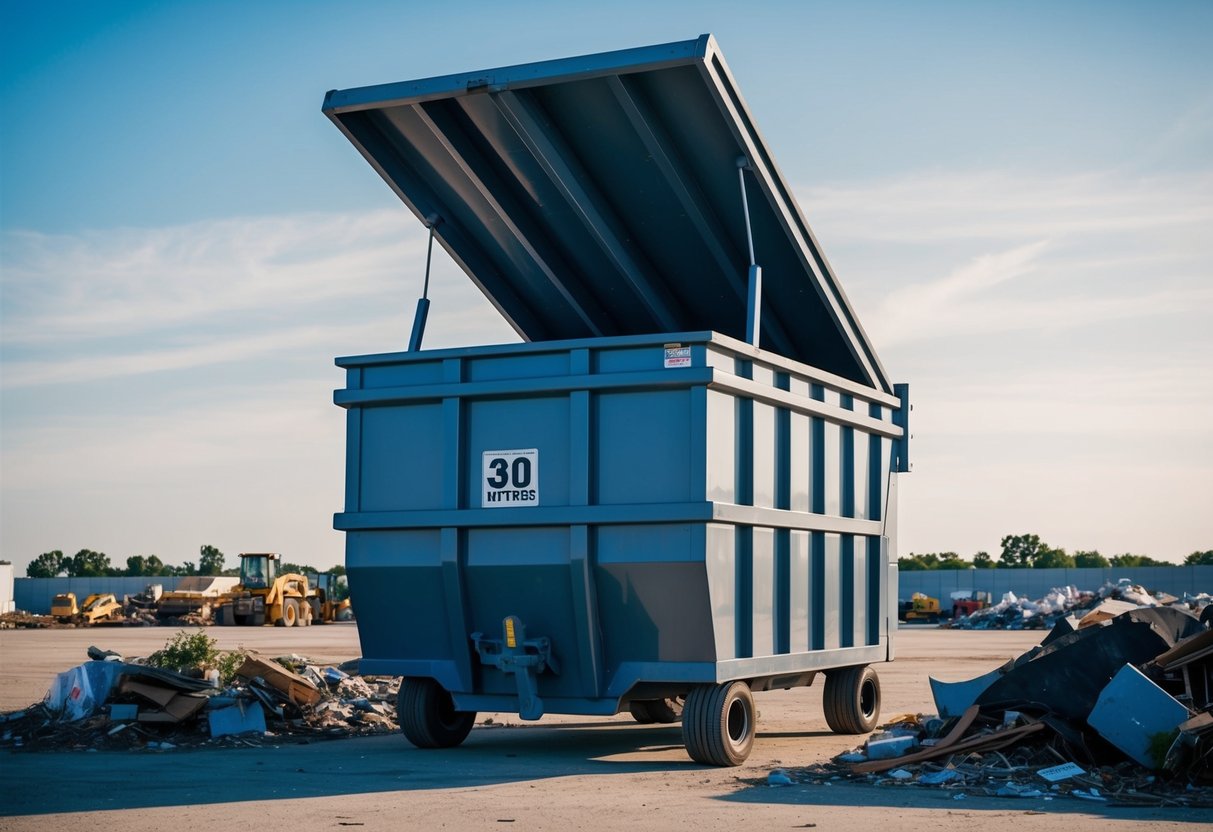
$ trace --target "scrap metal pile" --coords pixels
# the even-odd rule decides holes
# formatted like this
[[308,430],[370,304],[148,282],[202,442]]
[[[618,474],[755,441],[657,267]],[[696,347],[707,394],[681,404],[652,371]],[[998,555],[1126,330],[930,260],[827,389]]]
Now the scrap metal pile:
[[1174,606],[1193,612],[1199,616],[1213,601],[1213,597],[1206,593],[1195,595],[1185,594],[1181,599],[1166,593],[1152,593],[1141,586],[1123,580],[1115,584],[1106,583],[1096,592],[1083,592],[1072,586],[1054,588],[1042,598],[1032,599],[1017,596],[1014,592],[1006,592],[998,603],[958,618],[942,626],[960,629],[1046,629],[1054,627],[1059,620],[1070,618],[1081,620],[1092,614],[1103,620],[1130,609],[1141,607]]
[[383,677],[357,677],[356,661],[336,667],[316,665],[297,655],[274,659],[246,652],[229,685],[219,685],[216,672],[187,674],[159,668],[92,647],[88,650],[91,660],[57,676],[44,701],[16,713],[0,714],[0,748],[35,750],[152,749],[214,745],[256,745],[396,732],[395,701],[399,679]]
[[963,682],[930,681],[939,716],[907,715],[895,719],[858,749],[796,773],[772,772],[770,782],[826,782],[839,779],[866,780],[881,784],[929,786],[951,790],[956,800],[975,794],[1051,800],[1063,797],[1121,805],[1173,805],[1213,807],[1213,631],[1187,610],[1161,606],[1133,609],[1077,629],[1062,618],[1040,645],[988,674]]

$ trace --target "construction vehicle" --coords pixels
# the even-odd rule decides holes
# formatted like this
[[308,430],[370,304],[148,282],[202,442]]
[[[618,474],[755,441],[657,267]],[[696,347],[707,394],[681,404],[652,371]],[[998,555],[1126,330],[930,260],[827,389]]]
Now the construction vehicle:
[[95,593],[87,596],[82,604],[77,605],[77,600],[74,593],[69,592],[56,595],[52,602],[51,614],[61,623],[72,623],[90,625],[103,621],[122,617],[123,609],[113,593]]
[[990,606],[991,600],[991,593],[984,591],[970,590],[968,591],[960,591],[951,593],[952,605],[952,619],[970,615],[979,610]]
[[57,594],[52,601],[51,614],[55,619],[61,623],[71,623],[79,612],[79,608],[77,604],[77,599],[74,593],[68,592]]
[[899,602],[899,620],[908,622],[925,620],[931,623],[938,623],[941,613],[939,600],[916,591],[908,602]]
[[352,613],[348,597],[339,601],[337,599],[338,576],[330,573],[311,572],[307,574],[310,586],[314,589],[315,595],[307,600],[312,610],[312,623],[330,623],[338,621],[352,620]]
[[123,617],[123,610],[122,605],[113,593],[95,593],[87,597],[81,606],[77,618],[77,622],[89,625],[104,621],[117,619]]
[[271,624],[284,627],[305,626],[313,622],[315,608],[312,602],[319,599],[315,588],[310,586],[306,576],[296,573],[279,573],[281,557],[278,553],[241,553],[240,583],[230,592],[220,597],[215,608],[216,623],[223,625],[259,626]]
[[164,592],[163,584],[154,583],[147,585],[142,592],[124,596],[124,605],[131,611],[155,611]]
[[195,613],[205,619],[209,619],[220,599],[237,587],[240,580],[234,577],[216,576],[191,576],[182,579],[173,590],[162,593],[156,606],[156,615],[158,619],[178,618]]

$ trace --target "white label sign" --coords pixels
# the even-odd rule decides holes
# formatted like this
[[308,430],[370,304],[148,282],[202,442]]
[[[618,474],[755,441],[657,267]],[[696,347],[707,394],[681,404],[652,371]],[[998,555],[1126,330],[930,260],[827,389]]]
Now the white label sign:
[[691,348],[675,344],[665,345],[664,352],[664,368],[691,367]]
[[538,449],[491,450],[483,452],[482,508],[539,506],[539,474]]

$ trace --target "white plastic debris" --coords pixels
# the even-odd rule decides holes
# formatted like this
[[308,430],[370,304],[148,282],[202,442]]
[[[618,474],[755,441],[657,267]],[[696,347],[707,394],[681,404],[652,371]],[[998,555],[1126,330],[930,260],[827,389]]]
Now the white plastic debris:
[[789,786],[793,784],[792,779],[782,770],[777,769],[769,773],[767,780],[768,786]]
[[1063,764],[1047,768],[1039,769],[1036,773],[1046,780],[1053,783],[1076,776],[1084,775],[1086,771],[1073,762],[1068,762]]
[[1085,800],[1099,802],[1106,802],[1106,798],[1102,796],[1097,788],[1092,787],[1089,792],[1079,789],[1074,790],[1070,792],[1071,795]]

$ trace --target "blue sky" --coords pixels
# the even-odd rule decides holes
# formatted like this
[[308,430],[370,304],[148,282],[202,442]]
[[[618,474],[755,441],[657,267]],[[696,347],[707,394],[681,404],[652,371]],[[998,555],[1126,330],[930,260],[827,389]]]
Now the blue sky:
[[[57,3],[4,5],[0,31],[0,556],[19,566],[46,549],[101,548],[115,560],[154,552],[170,563],[193,559],[204,542],[230,553],[269,549],[320,567],[341,561],[342,542],[330,519],[341,508],[343,421],[330,393],[343,382],[331,358],[404,346],[423,263],[423,230],[319,110],[324,91],[715,34],[758,123],[892,376],[912,383],[916,423],[915,473],[902,482],[902,551],[995,551],[1003,534],[1035,531],[1055,546],[1176,558],[1213,545],[1209,482],[1213,473],[1213,245],[1213,59],[1207,46],[1213,15],[1211,3],[769,3],[741,13],[735,3],[461,3]],[[433,347],[514,339],[456,266],[436,263],[429,342]]]

